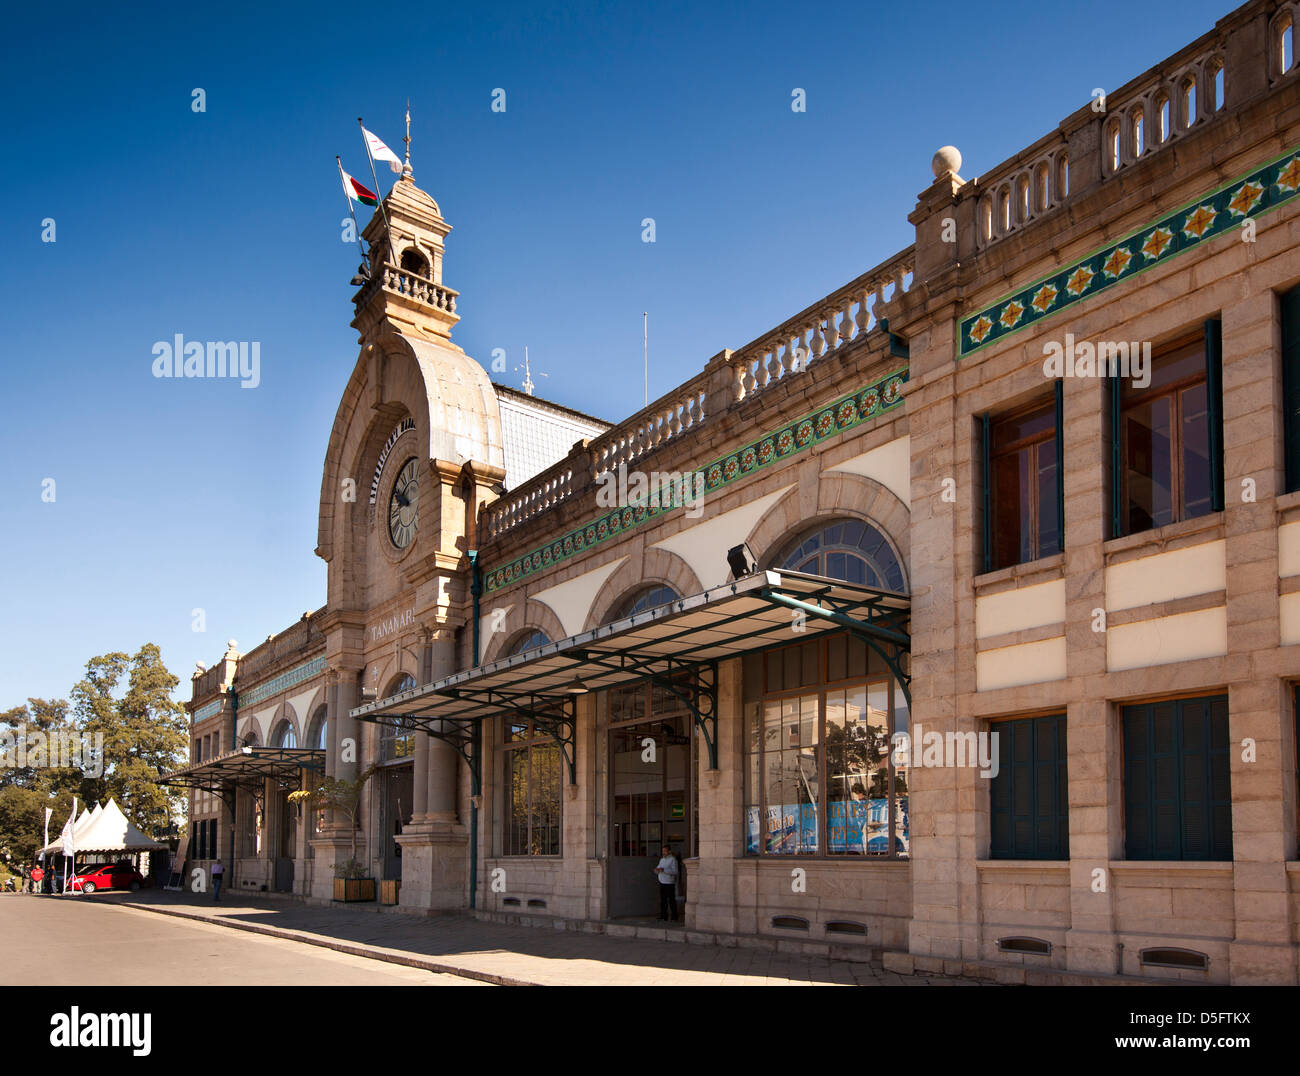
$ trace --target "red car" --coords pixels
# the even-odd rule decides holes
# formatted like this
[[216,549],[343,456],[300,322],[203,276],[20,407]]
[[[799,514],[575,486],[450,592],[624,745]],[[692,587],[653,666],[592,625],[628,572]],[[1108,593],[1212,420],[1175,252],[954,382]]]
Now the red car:
[[132,891],[138,890],[144,882],[143,876],[128,863],[94,865],[80,871],[69,881],[69,890],[90,894],[100,889],[128,889]]

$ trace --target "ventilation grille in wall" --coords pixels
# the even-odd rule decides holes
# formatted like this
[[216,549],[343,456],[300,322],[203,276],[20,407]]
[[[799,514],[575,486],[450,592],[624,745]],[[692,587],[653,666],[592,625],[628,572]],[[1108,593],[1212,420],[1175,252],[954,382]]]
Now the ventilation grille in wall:
[[771,921],[772,927],[781,929],[807,931],[809,930],[809,921],[801,917],[791,916],[774,916]]
[[507,907],[520,907],[521,901],[517,898],[512,898],[508,897],[503,899],[503,905]]
[[1026,954],[1047,955],[1051,953],[1052,946],[1050,942],[1040,939],[1028,937],[1005,937],[998,940],[998,951]]
[[1183,969],[1208,970],[1209,958],[1207,954],[1192,950],[1166,947],[1145,949],[1140,951],[1140,963],[1145,966],[1153,966]]
[[852,921],[833,921],[826,924],[826,934],[867,936],[867,928],[865,924]]
[[544,900],[535,898],[527,900],[527,907],[532,908],[546,908],[548,903]]

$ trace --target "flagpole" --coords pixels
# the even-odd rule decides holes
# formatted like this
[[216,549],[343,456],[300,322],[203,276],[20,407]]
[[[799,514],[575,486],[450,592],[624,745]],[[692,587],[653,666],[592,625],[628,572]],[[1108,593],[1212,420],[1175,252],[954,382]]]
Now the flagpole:
[[[341,158],[336,154],[336,160],[342,184],[345,190],[345,198],[354,226],[354,230],[363,263],[368,265],[368,259],[361,243],[361,232],[355,216],[352,197],[347,193],[346,186],[347,186],[344,171],[341,166]],[[378,195],[376,191],[376,198],[378,201]]]
[[363,142],[365,146],[372,173],[372,178],[374,182],[377,202],[384,223],[387,240],[390,251],[390,257],[395,268],[398,268],[397,261],[391,239],[391,231],[380,191],[372,155],[370,150],[369,141],[365,136],[365,130],[362,118],[358,116],[358,122],[363,132]]

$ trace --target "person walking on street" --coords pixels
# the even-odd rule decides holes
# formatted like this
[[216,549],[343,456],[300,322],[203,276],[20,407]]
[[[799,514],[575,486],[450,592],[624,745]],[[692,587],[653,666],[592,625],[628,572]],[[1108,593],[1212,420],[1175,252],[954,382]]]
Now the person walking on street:
[[662,857],[655,869],[659,891],[659,921],[667,921],[670,907],[672,921],[677,921],[678,911],[676,896],[676,886],[678,874],[677,862],[669,846],[665,845],[661,849]]
[[219,902],[219,894],[222,880],[224,873],[224,868],[219,857],[214,862],[211,867],[211,872],[213,887],[214,901]]

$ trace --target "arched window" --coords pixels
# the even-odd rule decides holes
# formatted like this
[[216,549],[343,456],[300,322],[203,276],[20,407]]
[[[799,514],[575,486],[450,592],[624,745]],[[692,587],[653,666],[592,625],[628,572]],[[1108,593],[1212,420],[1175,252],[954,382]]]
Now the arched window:
[[1212,109],[1217,112],[1224,107],[1225,99],[1225,71],[1223,61],[1215,59],[1208,68]]
[[[415,727],[411,718],[397,717],[393,719],[397,724],[382,724],[380,760],[384,762],[401,761],[413,756],[415,740]],[[417,685],[414,677],[409,674],[403,674],[391,683],[385,696],[390,698],[403,692],[414,689]]]
[[310,725],[306,745],[314,749],[325,750],[328,740],[327,717],[327,707],[321,704],[314,713]]
[[981,223],[983,238],[986,240],[991,240],[993,236],[993,209],[991,197],[986,196],[983,200],[981,206]]
[[804,536],[779,563],[784,569],[878,587],[902,593],[905,587],[901,565],[885,537],[873,525],[857,520],[840,520],[820,527]]
[[400,265],[403,270],[422,276],[428,276],[428,267],[426,261],[416,249],[410,247],[401,254]]
[[1029,179],[1027,175],[1021,175],[1017,181],[1017,207],[1019,220],[1023,222],[1028,220],[1031,209]]
[[259,746],[259,740],[256,728],[250,725],[242,741],[244,746],[254,747]]
[[1196,84],[1194,77],[1188,76],[1181,85],[1180,92],[1182,118],[1184,129],[1189,128],[1195,123],[1197,116]]
[[1107,128],[1105,145],[1106,149],[1108,171],[1113,173],[1119,169],[1122,159],[1121,130],[1121,124],[1118,117],[1111,120]]
[[1045,211],[1051,203],[1050,169],[1047,162],[1042,162],[1036,167],[1036,178],[1038,198],[1038,207],[1040,211]]
[[501,657],[510,657],[543,646],[548,645],[551,641],[548,635],[540,630],[530,630],[519,634],[515,639],[505,650]]
[[1277,25],[1276,36],[1276,44],[1278,59],[1278,68],[1279,74],[1285,74],[1290,71],[1294,63],[1293,40],[1293,23],[1290,13],[1284,15]]
[[292,722],[286,719],[282,722],[275,740],[274,746],[284,748],[297,748],[297,737]]
[[1011,227],[1011,203],[1009,191],[1004,187],[999,196],[999,220],[1000,228],[1003,234],[1009,232]]
[[1157,128],[1156,133],[1157,142],[1162,144],[1168,140],[1172,131],[1172,113],[1170,101],[1167,95],[1162,94],[1155,99],[1155,112]]
[[1140,105],[1130,113],[1131,137],[1130,146],[1133,158],[1138,159],[1145,150],[1145,114]]
[[1062,153],[1059,159],[1057,179],[1058,198],[1064,199],[1069,193],[1069,164],[1068,155]]
[[615,612],[607,619],[616,620],[637,615],[678,600],[680,596],[674,588],[665,584],[657,584],[637,590],[615,606]]

